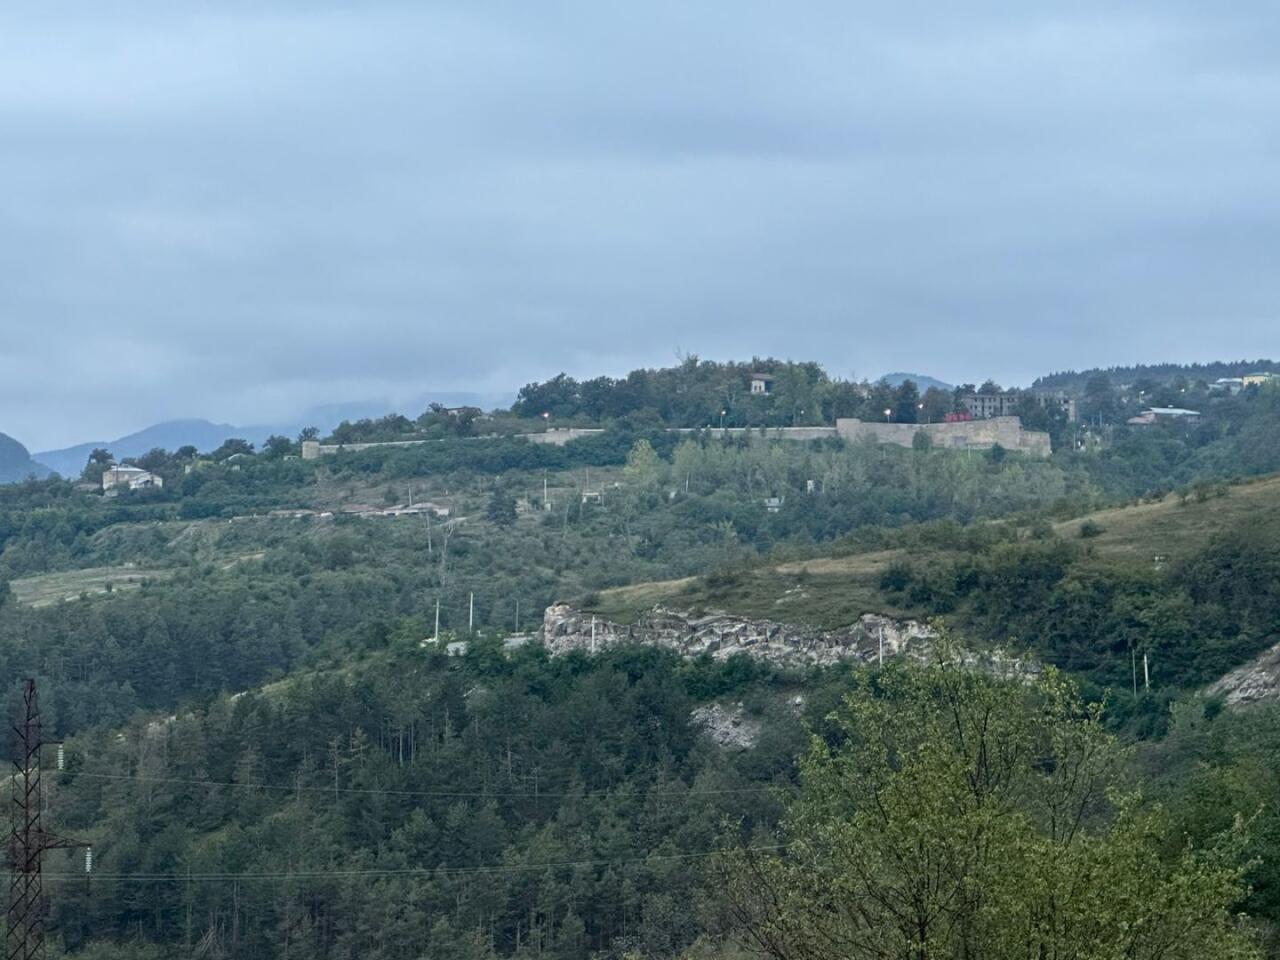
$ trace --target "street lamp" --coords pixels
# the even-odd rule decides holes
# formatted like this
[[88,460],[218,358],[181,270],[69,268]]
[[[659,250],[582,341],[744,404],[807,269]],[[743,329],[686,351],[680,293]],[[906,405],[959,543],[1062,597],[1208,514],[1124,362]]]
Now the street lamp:
[[889,423],[892,412],[891,408],[885,408],[884,412],[886,420],[886,423]]
[[918,404],[918,409],[921,413],[925,411],[925,404],[922,402]]
[[727,414],[727,409],[722,409],[720,412],[720,428],[723,433],[724,427],[724,421]]

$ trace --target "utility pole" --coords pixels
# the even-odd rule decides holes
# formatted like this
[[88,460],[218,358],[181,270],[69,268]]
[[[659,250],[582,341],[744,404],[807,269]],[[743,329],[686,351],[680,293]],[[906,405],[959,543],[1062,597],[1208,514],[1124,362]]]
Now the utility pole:
[[[84,843],[58,837],[44,830],[41,823],[42,805],[41,759],[42,735],[35,680],[27,678],[23,686],[23,713],[20,722],[13,727],[17,737],[12,776],[13,799],[11,831],[9,841],[10,869],[10,891],[7,914],[6,960],[41,960],[44,956],[44,920],[49,908],[42,887],[42,862],[44,853],[50,850],[86,847]],[[86,870],[91,868],[91,859],[86,857]]]
[[469,599],[468,633],[474,633],[474,592],[469,592]]
[[437,598],[435,605],[435,619],[434,636],[433,638],[434,642],[438,642],[439,638],[440,610],[440,602]]

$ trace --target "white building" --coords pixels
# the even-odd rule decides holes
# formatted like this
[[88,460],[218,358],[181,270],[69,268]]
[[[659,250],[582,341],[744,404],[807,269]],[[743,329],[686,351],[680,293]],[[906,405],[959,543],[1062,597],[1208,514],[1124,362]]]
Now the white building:
[[1195,423],[1199,422],[1201,415],[1200,411],[1171,407],[1154,407],[1148,409],[1143,413],[1128,420],[1128,424],[1137,426],[1150,425],[1160,422],[1172,422]]
[[104,470],[102,477],[102,489],[104,493],[120,487],[124,487],[130,490],[150,489],[163,487],[163,479],[159,476],[141,468],[129,466],[111,465]]

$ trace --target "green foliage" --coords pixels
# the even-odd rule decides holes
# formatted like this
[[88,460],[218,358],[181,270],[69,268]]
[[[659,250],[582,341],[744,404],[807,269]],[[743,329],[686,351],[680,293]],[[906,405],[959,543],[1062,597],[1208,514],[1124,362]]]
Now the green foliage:
[[1258,954],[1232,909],[1244,894],[1240,826],[1228,823],[1204,850],[1180,843],[1167,814],[1119,791],[1120,756],[1116,742],[1101,728],[1099,707],[1085,707],[1072,686],[1051,671],[1029,683],[1004,681],[960,666],[946,654],[926,668],[896,666],[857,685],[802,762],[801,790],[785,816],[783,854],[742,853],[725,864],[724,875],[742,931],[763,954],[785,960],[830,958],[1012,958],[1060,956],[1107,958],[1245,958]]
[[491,495],[486,508],[485,516],[488,521],[499,526],[509,526],[515,523],[517,518],[517,505],[515,496],[507,489],[503,487],[496,487]]
[[788,789],[799,739],[799,721],[778,710],[773,738],[748,756],[723,752],[700,741],[689,719],[692,695],[735,694],[769,679],[769,671],[748,661],[682,663],[673,655],[646,648],[551,660],[531,647],[505,658],[496,641],[479,640],[465,657],[449,657],[413,643],[329,672],[298,676],[265,692],[217,698],[157,724],[140,717],[121,732],[95,727],[69,744],[70,768],[57,787],[64,830],[93,840],[99,880],[59,886],[53,925],[72,950],[137,950],[129,956],[191,956],[190,944],[207,943],[205,955],[251,960],[289,956],[412,960],[424,956],[523,956],[533,949],[549,960],[583,960],[600,952],[673,956],[697,937],[706,853],[718,848],[722,817],[768,827],[780,812],[772,786]]

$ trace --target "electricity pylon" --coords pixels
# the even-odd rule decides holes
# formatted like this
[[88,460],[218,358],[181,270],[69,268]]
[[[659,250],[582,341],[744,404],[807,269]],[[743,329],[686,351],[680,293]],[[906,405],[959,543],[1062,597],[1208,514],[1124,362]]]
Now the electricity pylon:
[[17,735],[13,764],[12,785],[13,790],[12,827],[8,843],[11,868],[6,940],[6,960],[41,960],[44,956],[44,920],[49,908],[43,893],[42,862],[44,853],[50,850],[83,847],[83,843],[58,837],[45,831],[41,823],[42,806],[41,753],[43,743],[35,680],[27,678],[23,686],[23,716],[13,729]]

